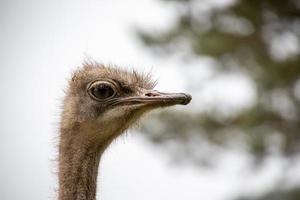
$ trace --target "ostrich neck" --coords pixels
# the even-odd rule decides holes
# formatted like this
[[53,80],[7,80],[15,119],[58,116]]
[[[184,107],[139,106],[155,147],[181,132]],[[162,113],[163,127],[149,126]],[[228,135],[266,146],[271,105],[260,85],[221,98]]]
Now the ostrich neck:
[[100,158],[103,152],[110,142],[106,141],[106,142],[96,141],[92,139],[87,139],[86,135],[89,135],[86,130],[81,130],[80,126],[75,126],[70,129],[61,129],[60,141],[59,148],[59,200],[95,200],[96,198],[97,177]]

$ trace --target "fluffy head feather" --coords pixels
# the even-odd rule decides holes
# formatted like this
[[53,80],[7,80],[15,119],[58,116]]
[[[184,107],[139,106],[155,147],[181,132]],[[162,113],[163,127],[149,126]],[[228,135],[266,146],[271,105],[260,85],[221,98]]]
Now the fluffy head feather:
[[121,87],[134,91],[138,88],[152,89],[156,86],[156,81],[153,81],[150,73],[140,73],[134,70],[131,71],[123,69],[119,67],[111,65],[107,66],[96,62],[83,62],[83,67],[74,72],[73,76],[70,82],[70,88],[80,88],[79,85],[85,86],[87,84],[91,81],[98,78],[106,78],[111,79],[119,83]]

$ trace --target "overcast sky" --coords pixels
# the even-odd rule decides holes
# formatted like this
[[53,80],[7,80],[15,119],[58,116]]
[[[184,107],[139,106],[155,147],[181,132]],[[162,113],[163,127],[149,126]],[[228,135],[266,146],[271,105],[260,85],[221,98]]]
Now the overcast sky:
[[[133,67],[146,71],[152,71],[155,78],[159,79],[158,89],[172,91],[189,91],[191,84],[181,76],[182,72],[179,67],[181,63],[174,58],[173,61],[156,58],[143,48],[133,33],[134,27],[139,26],[150,28],[165,27],[173,23],[171,18],[174,11],[171,6],[155,0],[113,0],[63,1],[59,0],[45,1],[1,0],[0,5],[0,87],[1,94],[0,115],[0,199],[7,200],[27,199],[31,200],[54,199],[56,195],[56,165],[55,161],[60,107],[64,88],[72,70],[77,68],[87,56],[101,62],[117,64],[126,67]],[[231,154],[224,158],[221,168],[214,170],[199,169],[187,166],[174,166],[169,163],[167,157],[148,143],[135,130],[119,139],[105,153],[100,166],[99,189],[97,196],[109,200],[126,199],[130,200],[171,199],[175,200],[190,199],[223,200],[243,192],[260,192],[271,186],[280,173],[280,160],[273,160],[261,171],[252,177],[242,172],[248,160],[241,155]],[[240,94],[234,99],[245,98],[241,87],[236,88],[235,75],[231,75],[209,87],[216,92],[223,81],[230,82],[229,89],[239,91],[233,94]],[[239,82],[247,88],[248,104],[255,99],[255,94],[250,89],[251,81],[239,77]],[[196,79],[203,79],[211,73],[204,69],[197,72],[191,67],[187,75]],[[197,101],[198,94],[192,94],[196,97],[187,109],[191,109],[198,106]],[[213,101],[211,95],[204,93],[202,97],[207,102]],[[205,65],[206,61],[196,61],[194,65]],[[230,104],[242,104],[246,101],[238,100]],[[225,96],[221,91],[218,98]]]

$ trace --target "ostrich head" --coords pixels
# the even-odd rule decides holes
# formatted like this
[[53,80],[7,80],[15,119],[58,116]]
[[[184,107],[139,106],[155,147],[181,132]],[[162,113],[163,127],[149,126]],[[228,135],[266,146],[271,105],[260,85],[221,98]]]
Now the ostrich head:
[[83,137],[89,137],[96,141],[100,140],[102,144],[105,141],[109,142],[120,134],[137,120],[143,114],[155,108],[171,106],[177,104],[187,104],[191,101],[191,96],[183,93],[164,93],[153,90],[155,83],[151,80],[149,75],[145,75],[134,72],[129,72],[118,68],[108,67],[98,64],[86,64],[82,69],[74,73],[69,85],[69,89],[64,103],[65,107],[63,114],[62,128],[69,129],[71,125],[81,129],[89,129],[84,131]]

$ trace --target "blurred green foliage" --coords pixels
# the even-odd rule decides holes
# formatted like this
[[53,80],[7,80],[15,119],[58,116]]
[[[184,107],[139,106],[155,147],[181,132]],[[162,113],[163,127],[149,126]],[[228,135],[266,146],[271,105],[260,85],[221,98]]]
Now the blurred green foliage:
[[[298,153],[300,149],[300,57],[300,0],[242,0],[236,1],[222,7],[214,7],[206,10],[201,8],[205,6],[204,1],[190,0],[164,0],[177,6],[176,24],[164,31],[152,31],[139,30],[139,35],[143,42],[154,51],[167,54],[185,51],[186,45],[190,50],[190,55],[196,57],[209,56],[219,62],[219,73],[242,71],[254,81],[257,94],[257,102],[249,109],[245,109],[237,115],[221,119],[216,117],[219,113],[214,111],[197,115],[186,113],[177,115],[173,112],[165,113],[161,117],[173,118],[162,123],[168,123],[161,134],[157,133],[148,135],[154,142],[163,142],[166,137],[178,138],[179,143],[183,132],[198,132],[215,143],[222,144],[232,139],[232,129],[237,134],[244,134],[244,138],[250,152],[257,156],[267,156],[270,144],[267,140],[273,135],[280,139],[280,152],[288,156]],[[218,132],[227,133],[229,137],[219,136]],[[148,131],[153,133],[153,129],[145,127]],[[222,137],[222,140],[217,139]]]
[[[139,35],[144,44],[158,54],[166,56],[182,52],[188,52],[188,56],[196,58],[206,56],[214,59],[218,64],[218,73],[243,72],[254,82],[257,95],[256,102],[249,108],[243,110],[237,114],[226,117],[218,117],[222,114],[213,109],[209,112],[201,113],[177,111],[169,111],[158,114],[155,118],[144,126],[145,134],[150,140],[171,152],[176,160],[187,160],[204,165],[213,164],[219,153],[227,149],[234,149],[247,152],[258,160],[277,154],[287,158],[294,158],[300,151],[300,0],[237,0],[222,6],[217,4],[206,9],[205,6],[210,5],[209,1],[187,0],[163,0],[173,5],[177,10],[175,15],[176,23],[165,30],[158,31],[138,30]],[[288,192],[276,192],[268,194],[260,199],[295,199],[294,192],[299,197],[299,189]],[[288,197],[289,193],[293,197]]]

